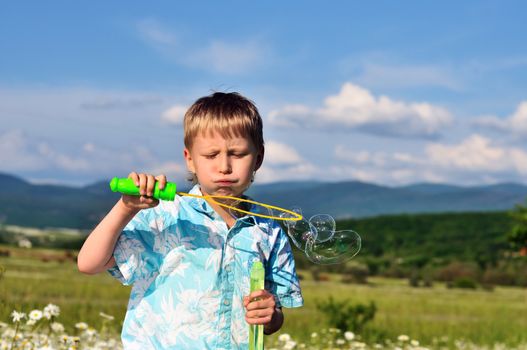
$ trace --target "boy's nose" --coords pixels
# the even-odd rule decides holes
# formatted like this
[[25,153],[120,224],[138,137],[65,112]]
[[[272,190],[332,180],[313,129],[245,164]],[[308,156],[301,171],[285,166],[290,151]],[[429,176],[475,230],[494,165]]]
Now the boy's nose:
[[230,162],[229,157],[225,156],[224,157],[220,157],[219,172],[223,174],[227,174],[231,172],[231,166]]

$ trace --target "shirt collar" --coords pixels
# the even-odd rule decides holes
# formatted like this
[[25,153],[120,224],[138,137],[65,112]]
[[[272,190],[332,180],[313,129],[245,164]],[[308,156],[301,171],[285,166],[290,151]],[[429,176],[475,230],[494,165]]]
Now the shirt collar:
[[[199,212],[203,213],[211,217],[215,215],[215,211],[214,210],[207,202],[204,198],[200,198],[187,196],[186,199],[187,203],[193,208]],[[197,184],[193,186],[193,187],[189,192],[189,194],[197,195],[201,196],[203,195],[200,189],[199,184]]]

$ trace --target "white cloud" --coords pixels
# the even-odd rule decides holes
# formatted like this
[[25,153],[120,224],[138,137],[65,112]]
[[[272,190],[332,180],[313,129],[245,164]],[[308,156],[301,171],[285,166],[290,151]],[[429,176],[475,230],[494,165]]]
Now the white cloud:
[[286,144],[274,141],[267,141],[265,147],[265,159],[262,167],[258,170],[256,178],[257,182],[264,182],[287,181],[305,179],[312,177],[317,171],[315,166],[301,157],[299,153],[292,147]]
[[346,147],[338,144],[335,148],[335,156],[337,160],[340,160],[354,163],[355,164],[367,164],[379,166],[383,166],[386,164],[388,155],[384,152],[373,152],[362,150],[357,152],[349,151]]
[[66,154],[57,152],[47,142],[35,142],[31,140],[20,130],[10,130],[0,135],[0,163],[3,171],[13,172],[26,171],[35,171],[52,168],[67,171],[83,171],[89,169],[91,166],[87,160],[79,157],[72,157]]
[[46,162],[41,156],[40,151],[28,144],[28,141],[22,131],[18,130],[10,130],[0,135],[0,162],[2,171],[10,172],[27,171],[32,171],[37,170],[45,166]]
[[509,133],[515,136],[520,137],[527,137],[527,101],[524,101],[519,104],[517,108],[513,114],[506,118],[500,118],[493,116],[485,116],[481,117],[476,120],[475,125],[481,127],[501,132]]
[[363,150],[352,150],[340,145],[335,148],[335,158],[339,161],[329,169],[335,178],[353,178],[369,182],[404,184],[415,182],[434,182],[468,184],[493,183],[503,181],[521,181],[527,173],[527,152],[519,148],[501,145],[485,137],[476,134],[470,136],[456,144],[428,143],[421,152],[411,153],[397,151],[389,152],[374,152]]
[[171,107],[162,113],[161,120],[165,122],[179,126],[183,125],[184,116],[188,108],[184,106],[178,105],[176,105]]
[[480,135],[472,135],[457,145],[452,145],[432,144],[427,146],[425,151],[431,163],[443,168],[459,170],[465,170],[473,172],[496,172],[513,171],[523,175],[527,174],[527,153],[521,149],[513,147],[506,147],[493,144],[491,140]]
[[86,175],[92,176],[92,180],[108,176],[126,175],[131,171],[138,171],[159,174],[163,173],[172,178],[179,180],[185,178],[186,172],[184,165],[173,162],[164,162],[146,147],[139,145],[132,146],[125,150],[109,149],[92,142],[87,142],[77,149],[59,150],[52,146],[49,142],[30,139],[21,130],[10,130],[0,135],[0,157],[1,171],[10,173],[33,172],[41,172],[54,173],[61,176],[67,174],[81,178]]
[[384,136],[426,138],[437,136],[444,127],[452,123],[452,117],[446,109],[426,103],[409,103],[393,100],[385,96],[376,97],[366,89],[351,83],[345,83],[337,95],[329,96],[325,99],[323,107],[315,109],[302,105],[289,105],[269,113],[269,122],[276,126],[289,126],[319,128],[334,130],[358,130],[366,133]]
[[304,161],[295,149],[285,144],[274,141],[267,141],[265,147],[265,162],[269,164],[276,165],[285,165],[298,164]]
[[303,163],[297,164],[283,168],[279,168],[268,166],[264,161],[264,165],[257,171],[256,178],[256,183],[269,183],[279,181],[286,181],[305,180],[313,178],[313,175],[318,172],[317,168],[311,163]]
[[[176,162],[169,161],[163,162],[159,164],[154,165],[150,167],[149,172],[155,175],[163,174],[167,176],[168,181],[175,181],[173,182],[183,181],[183,179],[187,177],[188,171],[185,165]],[[178,183],[179,186],[183,183]]]
[[238,74],[248,72],[257,68],[270,61],[271,57],[271,51],[268,46],[260,40],[252,39],[236,42],[231,42],[219,39],[210,40],[207,44],[192,38],[182,37],[174,33],[174,30],[168,28],[159,21],[155,19],[150,18],[138,22],[137,29],[140,35],[146,42],[157,50],[164,56],[177,63],[188,67],[225,74]]

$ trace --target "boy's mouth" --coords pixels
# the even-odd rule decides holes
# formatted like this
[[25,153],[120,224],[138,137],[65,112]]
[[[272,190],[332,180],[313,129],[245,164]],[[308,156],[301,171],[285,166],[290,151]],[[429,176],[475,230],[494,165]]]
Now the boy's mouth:
[[215,184],[221,186],[231,186],[237,182],[233,180],[220,179],[222,180],[219,180],[215,181]]

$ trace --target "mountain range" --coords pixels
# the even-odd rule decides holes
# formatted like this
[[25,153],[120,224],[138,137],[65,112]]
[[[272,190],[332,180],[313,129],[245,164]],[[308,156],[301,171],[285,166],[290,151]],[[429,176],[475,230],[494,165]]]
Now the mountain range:
[[[390,214],[416,213],[503,211],[512,209],[515,204],[524,203],[527,196],[527,186],[521,184],[509,183],[468,187],[451,185],[423,183],[396,187],[391,187],[355,181],[332,183],[303,181],[305,182],[282,182],[269,184],[253,185],[247,194],[258,201],[287,208],[300,207],[306,217],[319,213],[330,214],[336,219],[366,217]],[[91,229],[100,221],[118,199],[119,195],[110,191],[107,181],[98,182],[84,187],[33,184],[13,175],[0,173],[0,223],[33,227],[61,227],[85,229]],[[188,186],[180,186],[182,191],[188,190]]]

